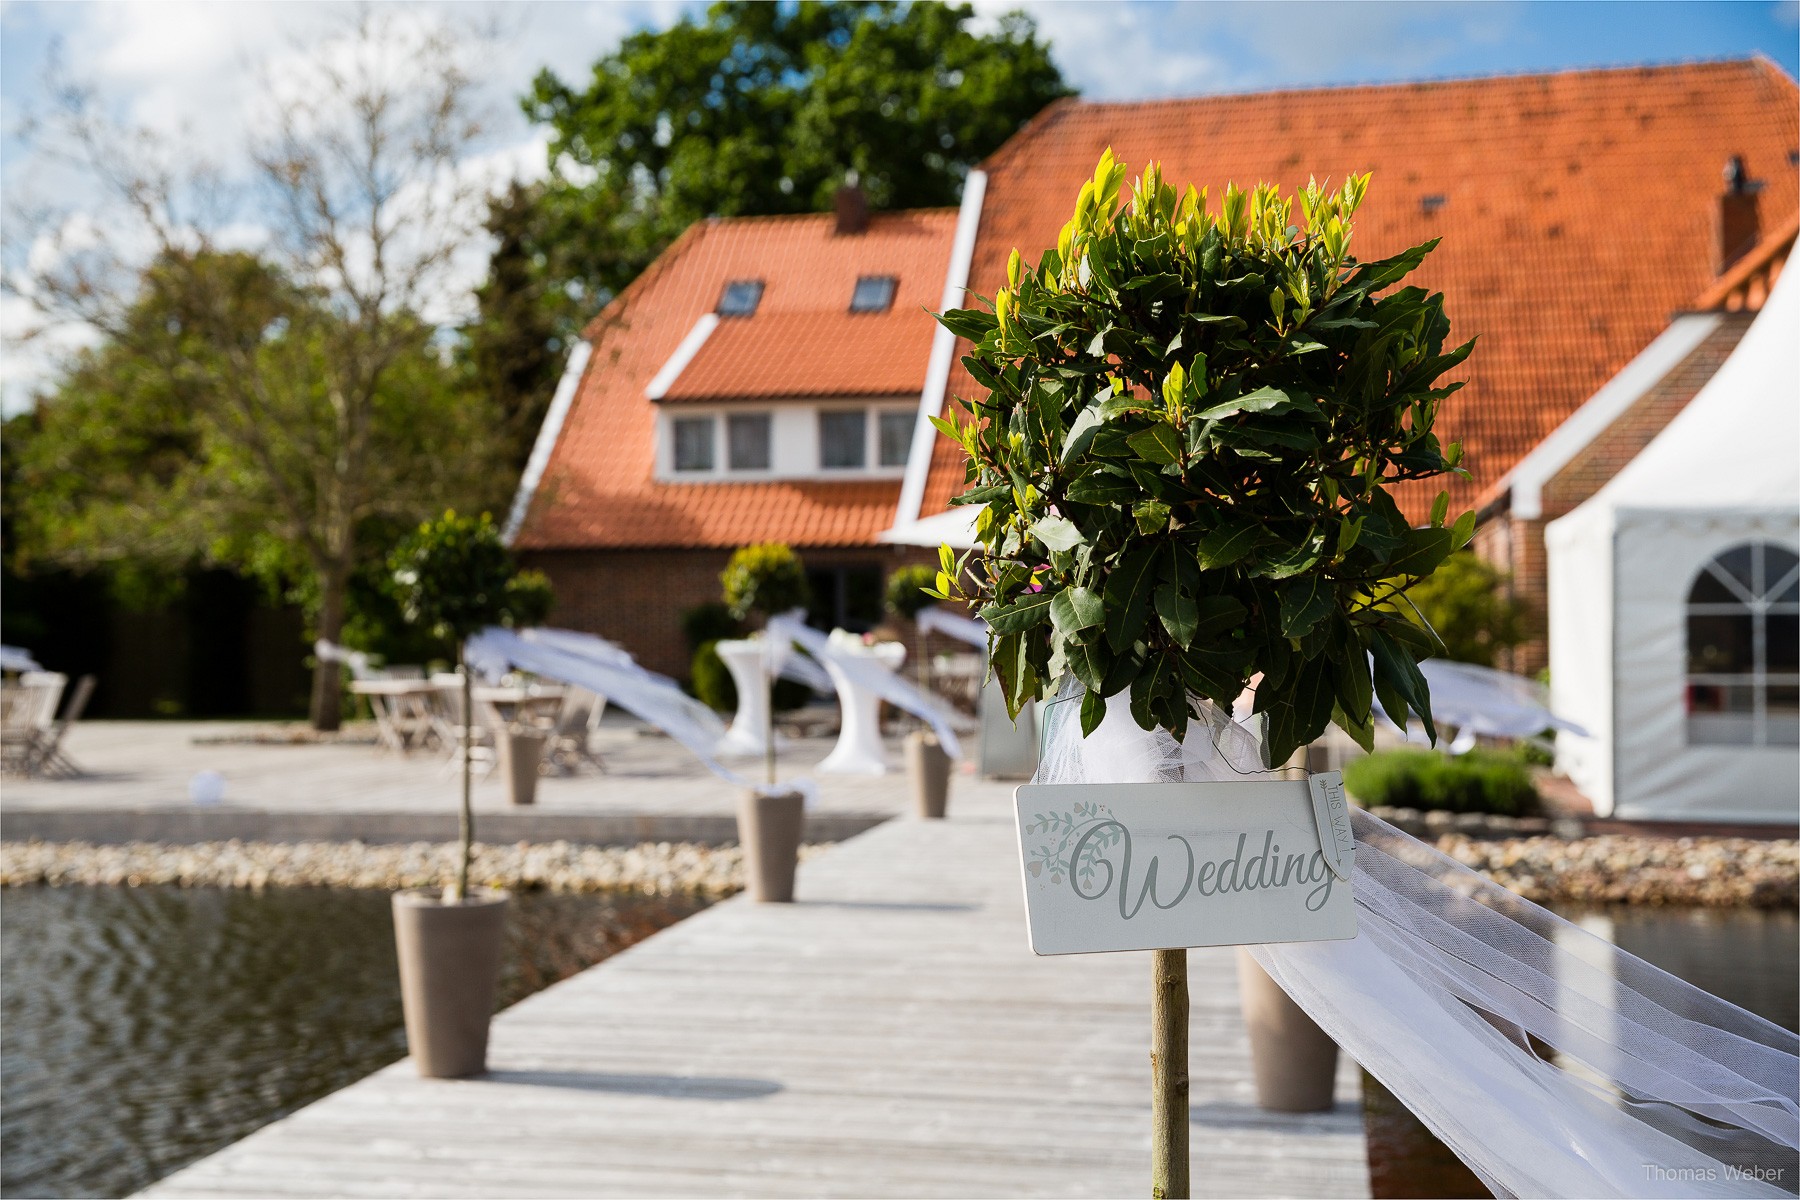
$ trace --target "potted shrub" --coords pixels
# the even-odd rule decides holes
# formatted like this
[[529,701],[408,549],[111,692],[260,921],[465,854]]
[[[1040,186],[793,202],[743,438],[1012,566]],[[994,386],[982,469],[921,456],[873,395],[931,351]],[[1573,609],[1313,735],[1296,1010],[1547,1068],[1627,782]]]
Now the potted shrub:
[[[1449,349],[1442,297],[1402,283],[1436,243],[1373,262],[1351,256],[1352,220],[1369,183],[1363,175],[1330,192],[1314,183],[1290,198],[1265,183],[1247,193],[1228,185],[1217,209],[1191,187],[1181,194],[1150,165],[1121,204],[1124,169],[1106,153],[1055,246],[1029,267],[1015,250],[991,308],[948,311],[939,320],[975,346],[963,362],[988,393],[935,424],[967,452],[966,490],[954,503],[984,505],[976,521],[979,548],[958,558],[943,548],[934,595],[977,602],[992,631],[991,665],[1013,714],[1049,686],[1079,705],[1080,737],[1092,735],[1109,713],[1182,743],[1192,725],[1206,737],[1252,683],[1267,767],[1277,767],[1334,721],[1367,749],[1372,741],[1371,697],[1403,724],[1410,709],[1434,737],[1426,685],[1415,663],[1434,649],[1432,635],[1400,613],[1406,590],[1472,537],[1474,513],[1446,525],[1449,495],[1441,492],[1422,526],[1406,520],[1390,488],[1456,470],[1460,447],[1439,445],[1432,423],[1471,344]],[[1262,1037],[1294,1023],[1251,1013],[1253,1051],[1263,1063],[1289,1049],[1316,1061],[1297,1065],[1328,1081],[1334,1065],[1314,1041]],[[1185,950],[1157,951],[1156,976],[1176,979],[1185,1013]]]
[[[767,788],[739,797],[738,824],[748,890],[758,902],[789,902],[793,897],[798,850],[804,832],[804,798],[800,792],[777,790],[773,720],[773,678],[779,663],[776,647],[764,645],[764,736]],[[766,543],[743,547],[734,553],[721,577],[724,601],[732,616],[740,621],[759,620],[808,605],[810,594],[802,562],[790,547],[779,543]]]
[[490,625],[535,625],[549,612],[550,586],[542,573],[519,570],[488,515],[473,519],[448,511],[440,518],[423,524],[397,547],[389,562],[406,619],[456,643],[462,686],[463,743],[458,857],[453,874],[440,893],[416,891],[395,894],[393,906],[408,1042],[420,1074],[429,1077],[460,1077],[484,1071],[488,1029],[498,980],[507,894],[495,889],[469,889],[473,831],[471,762],[472,706],[471,678],[464,652],[466,639]]
[[[951,758],[928,728],[908,733],[904,751],[917,817],[939,820],[945,816],[952,764]],[[884,602],[887,611],[912,625],[915,636],[916,666],[921,689],[929,687],[928,664],[924,632],[917,628],[917,615],[936,601],[928,592],[935,580],[935,572],[927,566],[914,564],[901,567],[889,577]]]

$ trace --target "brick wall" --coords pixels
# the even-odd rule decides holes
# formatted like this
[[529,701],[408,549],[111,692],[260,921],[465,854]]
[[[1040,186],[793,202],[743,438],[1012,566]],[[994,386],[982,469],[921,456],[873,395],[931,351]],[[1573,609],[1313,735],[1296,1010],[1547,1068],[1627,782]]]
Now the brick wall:
[[1482,527],[1474,541],[1476,552],[1512,574],[1512,592],[1530,608],[1534,637],[1514,652],[1510,664],[1503,658],[1499,664],[1522,674],[1534,674],[1547,665],[1547,556],[1544,538],[1544,526],[1584,503],[1631,461],[1693,398],[1737,346],[1755,315],[1750,313],[1725,314],[1720,326],[1543,486],[1541,519],[1524,520],[1502,513]]
[[[689,671],[688,654],[680,626],[681,614],[699,604],[720,599],[719,577],[732,552],[725,549],[664,549],[660,550],[607,550],[533,551],[520,556],[525,565],[543,570],[551,579],[556,597],[549,624],[596,634],[623,645],[645,668],[683,680]],[[795,548],[809,566],[879,564],[885,575],[908,562],[936,562],[933,552],[912,548],[882,546],[861,548]]]

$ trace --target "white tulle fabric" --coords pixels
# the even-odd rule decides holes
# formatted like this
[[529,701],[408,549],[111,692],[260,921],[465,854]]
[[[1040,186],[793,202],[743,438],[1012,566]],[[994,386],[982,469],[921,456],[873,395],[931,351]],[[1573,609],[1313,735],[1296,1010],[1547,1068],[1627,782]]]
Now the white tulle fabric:
[[[1686,983],[1468,870],[1430,846],[1357,809],[1355,894],[1359,933],[1354,940],[1255,947],[1256,959],[1340,1046],[1398,1097],[1499,1196],[1792,1196],[1800,1149],[1800,1037]],[[1067,688],[1046,712],[1046,744],[1036,782],[1146,782],[1248,778],[1260,773],[1255,731],[1196,701],[1204,715],[1182,745],[1164,731],[1143,732],[1117,700],[1091,737],[1080,737],[1078,689]]]
[[[694,754],[712,773],[737,786],[755,789],[765,788],[721,763],[712,752],[725,731],[723,722],[710,708],[684,693],[674,681],[641,667],[624,649],[592,635],[560,629],[515,630],[492,626],[469,640],[464,653],[472,669],[493,678],[515,669],[588,689],[665,733]],[[796,790],[790,783],[781,790]]]
[[945,705],[870,656],[842,653],[833,647],[829,636],[807,625],[799,612],[770,617],[765,628],[765,637],[789,640],[820,662],[829,662],[854,684],[928,723],[938,738],[941,746],[953,759],[961,756],[960,744],[950,723],[952,716]]

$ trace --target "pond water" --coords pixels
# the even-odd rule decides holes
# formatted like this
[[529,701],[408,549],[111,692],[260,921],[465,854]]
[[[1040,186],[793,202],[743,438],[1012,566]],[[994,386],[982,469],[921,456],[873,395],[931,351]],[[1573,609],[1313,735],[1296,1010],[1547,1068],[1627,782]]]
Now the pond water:
[[[1800,917],[1794,911],[1608,906],[1587,908],[1559,907],[1558,914],[1613,942],[1622,949],[1789,1030],[1800,1030]],[[1408,1200],[1432,1197],[1485,1197],[1489,1194],[1476,1177],[1387,1090],[1364,1073],[1364,1126],[1368,1135],[1372,1193],[1379,1200]]]
[[[282,889],[70,888],[9,889],[0,905],[0,970],[4,1008],[0,1042],[0,1193],[9,1196],[123,1196],[404,1055],[405,1045],[388,892]],[[527,893],[513,898],[500,1000],[502,1007],[607,957],[707,905],[699,898]]]

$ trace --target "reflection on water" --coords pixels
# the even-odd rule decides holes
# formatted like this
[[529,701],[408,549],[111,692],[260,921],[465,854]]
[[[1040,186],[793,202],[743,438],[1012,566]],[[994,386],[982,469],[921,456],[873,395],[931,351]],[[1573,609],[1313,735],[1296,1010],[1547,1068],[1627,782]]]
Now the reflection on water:
[[[0,970],[5,1017],[0,1026],[0,1191],[9,1196],[125,1195],[404,1055],[405,1047],[388,893],[315,889],[32,888],[8,891],[0,908]],[[527,894],[513,898],[500,1004],[508,1005],[706,906],[701,898]]]
[[[1619,906],[1559,907],[1558,914],[1644,960],[1787,1029],[1800,1031],[1800,915],[1792,911]],[[1364,1121],[1368,1139],[1372,1195],[1379,1200],[1409,1200],[1428,1197],[1485,1197],[1490,1195],[1477,1178],[1388,1091],[1364,1073]]]

